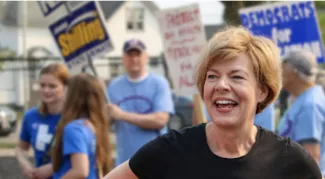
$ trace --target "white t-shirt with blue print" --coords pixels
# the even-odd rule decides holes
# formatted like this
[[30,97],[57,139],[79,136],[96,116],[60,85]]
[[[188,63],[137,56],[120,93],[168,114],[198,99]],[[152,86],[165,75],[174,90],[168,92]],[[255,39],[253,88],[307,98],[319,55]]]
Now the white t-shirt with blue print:
[[282,118],[278,127],[278,132],[280,136],[286,136],[290,137],[293,141],[299,142],[312,139],[316,140],[320,143],[321,149],[320,168],[324,176],[325,174],[325,135],[324,131],[325,119],[325,98],[323,90],[321,86],[317,85],[309,89],[304,92],[295,99]]
[[94,132],[86,122],[85,119],[79,119],[71,122],[67,124],[64,128],[62,140],[63,152],[62,164],[59,170],[53,174],[53,179],[58,179],[64,176],[71,168],[71,162],[70,155],[72,154],[81,153],[87,155],[89,162],[89,173],[86,179],[98,179],[98,172],[96,158],[96,137]]
[[[172,100],[172,96],[168,81],[164,77],[151,73],[149,73],[147,77],[137,82],[133,82],[128,79],[127,75],[120,76],[113,80],[108,87],[107,95],[112,103],[118,105],[122,110],[139,114],[148,114],[156,112],[166,112],[174,115],[174,105]],[[167,132],[167,126],[159,130],[153,130],[145,129],[121,120],[116,120],[114,124],[116,135],[117,156],[115,164],[116,166],[130,159],[136,152],[139,149],[145,144],[159,136]]]
[[[255,116],[254,124],[258,126],[260,126],[270,131],[274,132],[275,130],[275,119],[274,104],[270,104],[270,105],[266,107],[263,111]],[[208,121],[211,121],[211,119],[209,115],[205,106],[204,104],[204,112],[206,117]]]

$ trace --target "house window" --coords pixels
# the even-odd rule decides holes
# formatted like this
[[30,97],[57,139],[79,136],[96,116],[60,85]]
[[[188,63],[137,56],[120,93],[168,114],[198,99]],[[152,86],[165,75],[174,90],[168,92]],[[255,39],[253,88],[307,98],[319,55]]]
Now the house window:
[[126,27],[128,31],[143,31],[144,29],[144,8],[138,7],[136,8],[127,8],[126,11]]

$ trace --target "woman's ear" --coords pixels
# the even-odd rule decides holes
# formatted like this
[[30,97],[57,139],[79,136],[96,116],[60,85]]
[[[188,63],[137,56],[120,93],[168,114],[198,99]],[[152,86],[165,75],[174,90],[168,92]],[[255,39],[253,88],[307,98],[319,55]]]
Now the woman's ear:
[[258,94],[257,99],[258,103],[261,103],[262,102],[267,98],[269,91],[267,87],[268,86],[262,85],[260,85]]

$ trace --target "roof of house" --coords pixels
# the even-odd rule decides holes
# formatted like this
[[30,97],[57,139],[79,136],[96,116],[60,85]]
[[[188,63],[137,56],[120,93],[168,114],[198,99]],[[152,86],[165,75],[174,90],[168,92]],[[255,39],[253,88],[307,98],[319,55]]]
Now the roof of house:
[[[23,11],[21,10],[23,6],[22,5],[23,1],[7,1],[4,3],[0,3],[0,20],[4,24],[12,26],[22,25],[22,22],[24,18],[21,18],[22,16]],[[38,6],[37,1],[27,1],[27,8],[28,10],[27,15],[28,27],[44,27],[48,24],[45,22],[49,21],[49,18],[44,18],[40,11]],[[122,4],[126,2],[127,1],[99,1],[99,3],[103,13],[106,20],[110,19],[113,14],[117,11]],[[155,11],[159,10],[159,8],[154,2],[150,1],[139,1],[142,2],[151,12],[155,13]],[[74,1],[74,3],[83,2],[81,1],[77,1],[79,2]]]

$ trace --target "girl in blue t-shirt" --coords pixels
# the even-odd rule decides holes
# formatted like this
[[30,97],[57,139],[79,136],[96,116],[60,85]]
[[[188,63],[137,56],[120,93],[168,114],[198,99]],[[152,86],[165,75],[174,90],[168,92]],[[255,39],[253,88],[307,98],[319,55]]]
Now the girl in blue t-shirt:
[[59,123],[56,134],[56,138],[52,153],[52,161],[54,173],[53,178],[56,179],[69,179],[82,178],[93,179],[102,178],[102,173],[107,173],[110,169],[112,165],[110,153],[110,149],[108,127],[108,118],[106,109],[104,88],[101,82],[96,78],[88,74],[80,74],[73,77],[69,81],[66,99],[62,113],[62,117]]
[[[50,162],[50,155],[49,151],[56,127],[60,118],[64,99],[65,88],[69,75],[68,70],[64,64],[51,64],[41,70],[39,79],[41,103],[39,107],[35,107],[25,112],[22,122],[22,125],[20,133],[20,139],[16,148],[16,157],[21,169],[22,169],[24,175],[28,178],[51,178],[52,174],[52,166]],[[24,154],[31,148],[29,147],[33,147],[35,166],[34,166],[29,162]]]

